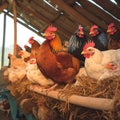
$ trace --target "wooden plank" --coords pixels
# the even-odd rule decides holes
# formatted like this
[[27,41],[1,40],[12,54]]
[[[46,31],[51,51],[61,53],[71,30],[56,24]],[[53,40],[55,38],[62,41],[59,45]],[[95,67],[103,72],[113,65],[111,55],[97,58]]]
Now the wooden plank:
[[118,6],[120,7],[120,0],[114,0],[116,1]]
[[106,25],[114,21],[119,27],[120,29],[120,24],[119,26],[120,21],[119,23],[117,20],[112,17],[108,14],[106,13],[102,10],[87,0],[79,0],[79,1],[83,8],[84,8],[92,14],[100,19],[102,20],[100,21],[104,21]]
[[14,20],[14,49],[13,54],[15,57],[17,53],[16,49],[17,39],[17,12],[16,1],[14,0],[13,2],[13,6]]
[[98,25],[102,28],[105,29],[106,27],[106,26],[105,22],[97,17],[93,14],[88,11],[82,7],[75,5],[73,7],[77,12],[78,10],[78,13],[82,14],[90,21],[92,21],[92,23]]
[[100,110],[113,110],[114,108],[114,102],[116,102],[112,99],[101,98],[89,97],[82,96],[76,95],[72,95],[68,97],[70,98],[66,98],[65,96],[60,97],[59,92],[60,91],[50,91],[46,93],[47,92],[42,89],[37,87],[36,87],[33,85],[32,84],[29,88],[29,90],[34,91],[32,92],[36,92],[42,95],[56,99],[60,101],[62,101],[69,102],[69,103],[84,107],[95,109]]
[[[45,22],[49,25],[50,24],[52,24],[56,26],[59,26],[59,24],[53,23],[50,21],[48,20],[50,19],[47,19],[39,13],[37,13],[34,11],[33,11],[30,9],[24,6],[19,3],[18,6],[19,7],[21,8],[19,9],[26,11],[29,15],[31,13],[33,15],[33,19],[35,17],[36,20],[37,18],[39,22],[39,19]],[[64,31],[64,29],[60,29],[63,31],[67,34],[69,34],[69,32],[68,31]],[[43,32],[42,30],[41,32]]]
[[51,0],[51,2],[55,3],[57,5],[62,9],[63,9],[64,13],[65,11],[70,17],[71,15],[72,20],[73,19],[84,26],[89,26],[93,24],[88,20],[86,19],[88,18],[86,18],[77,12],[71,7],[68,5],[62,0]]
[[116,18],[120,19],[120,12],[119,14],[120,9],[117,5],[113,4],[110,0],[100,1],[102,0],[92,0],[95,2],[99,5],[103,7],[102,8],[106,10],[110,13],[114,15]]
[[70,5],[73,5],[75,1],[76,0],[66,0],[65,2]]
[[0,7],[0,12],[4,11],[2,10],[8,7],[9,3],[7,2],[3,2],[2,6],[1,4]]

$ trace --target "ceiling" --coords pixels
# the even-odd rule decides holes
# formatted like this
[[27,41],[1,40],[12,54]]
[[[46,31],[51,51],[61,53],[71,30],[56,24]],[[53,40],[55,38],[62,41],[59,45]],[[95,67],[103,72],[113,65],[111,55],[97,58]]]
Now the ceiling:
[[102,28],[102,29],[106,30],[109,23],[114,21],[117,25],[119,29],[120,27],[120,0],[115,0],[116,3],[111,2],[111,0],[101,0],[15,0],[0,0],[0,12],[4,12],[8,15],[14,18],[15,18],[15,12],[17,15],[17,21],[18,21],[27,27],[34,31],[39,35],[44,32],[47,27],[52,24],[58,28],[58,33],[62,41],[69,40],[70,37],[77,28],[79,24],[80,24],[87,29],[85,30],[88,31],[91,25],[95,24]]

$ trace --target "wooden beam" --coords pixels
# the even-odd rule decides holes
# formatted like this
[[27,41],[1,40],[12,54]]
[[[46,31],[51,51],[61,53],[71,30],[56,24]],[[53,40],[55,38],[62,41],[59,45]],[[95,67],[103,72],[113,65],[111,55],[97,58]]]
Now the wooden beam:
[[120,0],[114,0],[116,1],[118,6],[120,7]]
[[106,25],[114,21],[119,27],[120,28],[119,22],[108,14],[106,13],[102,10],[87,0],[79,0],[79,1],[83,8],[84,8],[92,14],[98,18],[102,20],[100,21],[104,21],[106,24]]
[[17,52],[16,54],[17,51],[16,51],[17,37],[17,12],[16,1],[14,0],[13,3],[13,7],[14,21],[14,51],[13,55],[16,56]]
[[0,12],[2,12],[4,8],[5,9],[8,7],[9,3],[5,1],[5,3],[4,1],[2,5],[0,5]]
[[98,0],[92,0],[95,2],[99,5],[104,9],[113,15],[117,18],[120,19],[120,12],[119,14],[120,8],[109,0],[102,1]]
[[75,11],[78,11],[78,13],[83,14],[85,17],[86,15],[86,18],[90,21],[92,21],[92,23],[100,26],[101,28],[106,29],[106,25],[104,21],[105,20],[102,20],[100,19],[90,12],[85,9],[87,8],[80,7],[76,5],[74,5],[73,8],[77,10]]
[[[49,24],[50,24],[50,21],[45,18],[39,14],[40,13],[35,12],[22,4],[18,3],[17,2],[17,6],[21,9],[21,12],[24,11],[27,13],[28,13],[28,15],[32,14],[33,18],[33,19],[38,19],[39,21],[39,19]],[[35,17],[36,18],[34,18],[34,17]]]
[[68,5],[62,0],[52,0],[50,1],[59,6],[59,8],[63,9],[64,13],[65,11],[67,15],[68,13],[69,17],[70,15],[72,19],[73,19],[84,26],[89,26],[93,24],[88,20],[86,19],[88,18],[86,18],[80,14],[71,7]]
[[75,1],[76,0],[66,0],[65,2],[70,5],[73,5]]
[[[46,18],[41,15],[40,13],[36,12],[35,12],[32,10],[19,3],[16,5],[22,10],[29,14],[32,14],[33,15],[33,19],[37,19],[38,21],[41,20],[46,23],[46,25],[43,30],[43,31],[40,32],[44,32],[44,30],[45,30],[47,26],[51,24],[52,24],[58,27],[60,29],[57,29],[64,32],[62,33],[65,33],[69,36],[72,34],[68,31],[63,28],[65,27],[61,27],[58,23],[53,22],[55,23],[50,22],[52,21],[48,21],[50,20]],[[47,25],[47,24],[48,24],[48,25]]]
[[100,110],[113,110],[114,108],[114,100],[112,99],[98,98],[92,97],[88,97],[76,95],[73,95],[69,96],[68,100],[65,96],[60,97],[59,92],[60,91],[49,91],[47,94],[43,89],[36,87],[33,85],[32,84],[29,88],[29,90],[34,91],[32,92],[36,92],[42,95],[44,95],[48,97],[49,97],[62,101],[69,102],[69,103],[84,107],[95,109]]

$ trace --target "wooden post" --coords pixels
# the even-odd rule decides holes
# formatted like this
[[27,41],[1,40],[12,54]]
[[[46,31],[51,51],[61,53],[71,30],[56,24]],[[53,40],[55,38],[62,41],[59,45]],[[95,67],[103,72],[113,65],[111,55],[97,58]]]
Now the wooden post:
[[16,1],[14,0],[13,3],[13,7],[14,19],[14,51],[13,55],[17,56],[16,55],[16,50],[17,38],[17,18],[16,15],[17,15],[16,11],[17,13],[16,8]]
[[69,101],[69,103],[74,104],[76,105],[85,107],[99,110],[113,110],[114,108],[114,100],[112,99],[99,98],[91,97],[80,96],[76,95],[71,95],[67,100],[67,98],[62,96],[61,98],[58,91],[49,91],[47,94],[45,90],[44,92],[43,89],[41,89],[37,87],[36,87],[33,85],[31,85],[29,89],[29,90],[39,93],[39,94],[47,96],[58,100],[65,101],[67,101],[65,102]]

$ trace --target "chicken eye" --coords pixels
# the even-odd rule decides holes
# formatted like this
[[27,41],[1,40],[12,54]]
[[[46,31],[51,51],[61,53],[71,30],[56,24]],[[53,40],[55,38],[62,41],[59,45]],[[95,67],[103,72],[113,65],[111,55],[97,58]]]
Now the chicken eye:
[[90,49],[89,47],[88,51],[92,51],[91,47]]
[[49,33],[52,35],[55,33],[51,32]]

